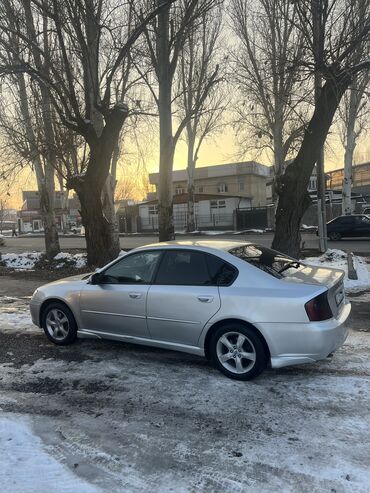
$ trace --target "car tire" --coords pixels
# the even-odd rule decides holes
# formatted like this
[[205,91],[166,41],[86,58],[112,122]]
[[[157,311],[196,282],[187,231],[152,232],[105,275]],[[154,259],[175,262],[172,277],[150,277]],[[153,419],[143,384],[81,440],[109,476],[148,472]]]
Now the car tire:
[[47,305],[47,307],[43,310],[41,322],[42,327],[46,335],[50,341],[57,345],[68,345],[73,343],[77,337],[77,325],[72,312],[66,305],[60,302],[54,302]]
[[341,240],[342,237],[340,233],[336,232],[332,232],[328,234],[329,239],[332,241],[337,241]]
[[260,336],[253,328],[242,323],[235,322],[226,324],[216,329],[211,338],[209,350],[211,358],[217,369],[230,378],[238,380],[250,380],[261,374],[266,367],[268,359],[265,348]]

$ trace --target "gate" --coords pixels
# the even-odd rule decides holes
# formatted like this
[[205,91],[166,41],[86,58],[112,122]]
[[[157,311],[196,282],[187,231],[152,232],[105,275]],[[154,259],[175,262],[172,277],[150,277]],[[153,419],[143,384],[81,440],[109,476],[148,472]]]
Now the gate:
[[268,222],[267,207],[255,207],[257,208],[245,209],[240,209],[236,211],[236,226],[238,230],[253,229],[263,229],[268,226]]

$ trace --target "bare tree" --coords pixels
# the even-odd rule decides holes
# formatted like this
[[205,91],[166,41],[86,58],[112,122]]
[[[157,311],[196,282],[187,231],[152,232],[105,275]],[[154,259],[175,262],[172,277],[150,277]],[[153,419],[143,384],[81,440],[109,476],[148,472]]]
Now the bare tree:
[[[305,130],[302,142],[295,158],[287,167],[278,190],[279,198],[276,216],[275,236],[272,247],[296,257],[300,254],[300,226],[302,217],[310,202],[307,192],[308,182],[315,164],[318,160],[338,106],[344,93],[359,74],[370,69],[370,61],[368,47],[370,28],[369,10],[370,12],[370,0],[344,0],[340,2],[333,0],[302,0],[295,2],[300,20],[295,23],[295,27],[304,35],[305,55],[300,64],[310,76],[320,74],[324,81],[321,91],[316,101],[313,114]],[[353,63],[353,54],[356,50],[362,54],[359,63]],[[315,16],[319,16],[320,31],[314,35]],[[320,47],[318,51],[315,43],[318,37]],[[354,23],[348,23],[348,18],[352,18]]]
[[[13,164],[18,162],[20,166],[27,164],[34,170],[40,199],[40,210],[44,231],[46,256],[51,259],[60,252],[60,248],[54,208],[55,192],[55,171],[56,159],[53,127],[51,121],[50,107],[42,106],[40,94],[35,95],[36,89],[27,88],[27,81],[24,73],[13,75],[11,82],[11,93],[3,88],[7,95],[5,104],[0,105],[0,128],[3,137],[12,149],[13,156],[17,156]],[[12,112],[8,111],[12,106]],[[33,102],[30,108],[30,101]]]
[[6,202],[4,199],[0,198],[0,234],[4,233],[3,232],[5,218],[6,210]]
[[[21,0],[17,1],[5,0],[0,4],[0,45],[3,52],[12,53],[15,58],[13,63],[0,63],[0,74],[4,76],[16,73],[26,73],[45,93],[62,124],[81,137],[81,148],[78,154],[78,172],[74,172],[73,163],[68,163],[66,176],[67,187],[75,190],[80,200],[82,221],[85,227],[88,259],[89,265],[100,265],[116,257],[119,251],[119,243],[112,233],[113,229],[103,210],[102,193],[110,170],[112,155],[122,127],[127,118],[129,110],[126,103],[115,97],[117,93],[114,89],[121,79],[121,68],[129,56],[132,48],[147,24],[174,0],[160,0],[156,8],[147,10],[139,21],[133,14],[133,0],[120,4],[112,0]],[[41,40],[46,37],[53,48],[47,54]],[[20,49],[16,54],[12,42],[14,35],[18,38]]]
[[[307,100],[313,99],[304,90],[305,83],[299,64],[300,59],[304,56],[303,34],[294,26],[298,19],[297,6],[290,0],[232,0],[230,4],[230,14],[233,30],[239,42],[233,56],[233,73],[232,78],[237,88],[234,123],[242,153],[252,150],[259,152],[267,149],[273,155],[274,177],[277,183],[284,170],[284,163],[294,152],[298,143],[302,137],[307,115]],[[274,185],[273,190],[273,198],[275,203],[276,195]]]
[[180,97],[178,98],[179,114],[181,121],[186,121],[185,130],[187,149],[188,198],[188,208],[187,227],[188,231],[193,231],[195,227],[194,205],[195,197],[194,178],[196,165],[200,149],[206,137],[215,132],[222,124],[222,114],[225,110],[227,99],[226,95],[220,91],[221,79],[218,61],[220,48],[218,44],[220,35],[222,15],[220,4],[202,15],[199,22],[189,29],[179,58],[178,93]]
[[365,92],[369,86],[370,78],[370,72],[359,74],[344,95],[339,111],[341,123],[341,138],[343,146],[345,150],[344,159],[344,174],[342,194],[342,213],[349,216],[352,212],[351,194],[352,186],[352,173],[353,159],[358,140],[363,132],[369,128],[368,115],[368,97]]
[[[188,33],[197,22],[201,22],[203,14],[216,5],[222,3],[221,0],[182,0],[172,6],[168,6],[162,9],[155,21],[147,25],[145,32],[150,62],[154,70],[154,75],[159,89],[156,93],[153,81],[147,78],[148,86],[158,107],[159,119],[159,138],[160,142],[159,171],[159,241],[165,241],[174,238],[172,190],[172,175],[174,154],[177,143],[190,115],[180,121],[174,132],[173,121],[174,80],[178,64],[180,53],[185,43]],[[207,96],[203,94],[203,99]]]

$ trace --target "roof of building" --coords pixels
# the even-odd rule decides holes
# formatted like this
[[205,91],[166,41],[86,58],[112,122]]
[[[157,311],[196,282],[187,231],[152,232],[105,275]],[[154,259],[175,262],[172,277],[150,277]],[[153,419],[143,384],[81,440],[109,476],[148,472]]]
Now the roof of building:
[[[199,167],[195,169],[195,179],[201,179],[223,177],[233,175],[256,175],[266,177],[270,175],[270,167],[254,161],[248,161],[244,162],[240,162],[207,166]],[[173,182],[180,181],[188,181],[188,174],[186,169],[174,170],[172,173],[172,178]],[[158,183],[159,177],[159,173],[151,173],[149,176],[149,180],[152,185]]]
[[[227,198],[250,199],[249,197],[238,195],[219,193],[215,194],[199,193],[195,193],[194,198],[195,202],[206,200],[220,200]],[[188,193],[184,193],[182,194],[175,194],[173,197],[173,203],[176,204],[188,203]],[[158,204],[158,199],[152,199],[154,200],[145,201],[138,204],[139,205],[154,205]]]
[[[353,164],[353,168],[356,168],[369,167],[370,170],[370,162],[364,162],[366,163]],[[337,168],[333,170],[325,172],[327,173],[325,174],[329,174],[337,172],[343,172],[344,168],[342,166],[341,168]]]

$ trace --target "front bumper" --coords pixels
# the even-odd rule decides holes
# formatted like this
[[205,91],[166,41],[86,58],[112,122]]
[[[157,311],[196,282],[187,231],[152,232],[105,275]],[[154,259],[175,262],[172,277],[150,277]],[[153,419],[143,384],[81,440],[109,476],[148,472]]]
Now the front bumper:
[[348,335],[348,327],[346,323],[351,310],[351,303],[346,303],[343,307],[338,318],[334,318],[323,322],[314,322],[294,324],[271,323],[265,324],[261,328],[261,332],[265,334],[270,351],[272,368],[278,368],[291,365],[313,362],[324,359],[330,354],[338,349],[345,341]]
[[30,306],[30,311],[33,324],[39,327],[41,327],[40,320],[40,311],[41,303],[38,303],[32,300],[31,299]]

